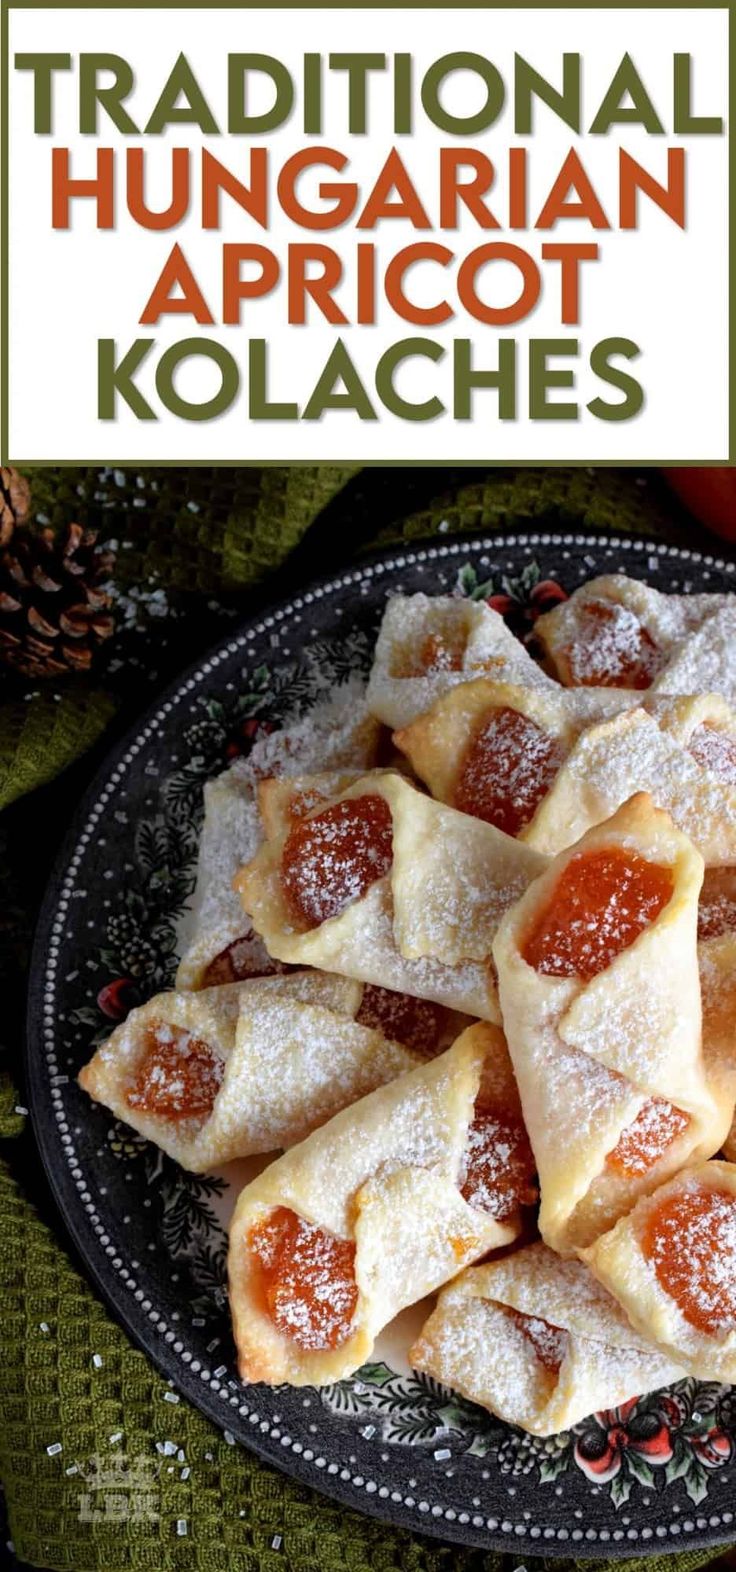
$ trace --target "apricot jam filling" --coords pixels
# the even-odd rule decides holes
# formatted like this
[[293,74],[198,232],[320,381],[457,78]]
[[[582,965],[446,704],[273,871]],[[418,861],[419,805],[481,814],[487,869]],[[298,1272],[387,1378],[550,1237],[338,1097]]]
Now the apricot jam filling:
[[728,867],[706,868],[699,900],[698,917],[698,940],[706,940],[718,937],[725,933],[736,930],[736,868]]
[[458,671],[462,669],[466,643],[466,633],[462,627],[455,630],[428,634],[419,648],[419,672],[448,671]]
[[174,1121],[179,1121],[197,1118],[203,1120],[210,1114],[223,1079],[225,1063],[209,1045],[185,1030],[163,1022],[148,1028],[145,1052],[138,1066],[134,1082],[126,1094],[126,1101],[131,1108]]
[[391,675],[401,678],[414,678],[437,672],[462,671],[467,641],[467,631],[462,623],[446,625],[442,630],[432,631],[424,636],[418,644],[407,645],[400,653]]
[[[326,793],[317,786],[309,786],[293,793],[288,803],[288,814],[292,823],[302,820],[319,807],[320,803],[325,801]],[[328,795],[334,795],[334,791]]]
[[333,1350],[343,1345],[349,1337],[358,1297],[354,1272],[355,1246],[325,1230],[308,1222],[286,1207],[278,1207],[249,1231],[248,1248],[257,1265],[262,1300],[268,1314],[278,1329],[300,1348],[309,1352]]
[[701,1333],[710,1334],[736,1330],[736,1198],[727,1191],[692,1188],[662,1198],[648,1215],[641,1240],[644,1256],[651,1262],[661,1287],[676,1303],[686,1321]]
[[261,941],[252,932],[234,941],[217,954],[208,965],[203,975],[202,987],[220,986],[253,978],[275,975],[289,971],[290,967],[268,956]]
[[566,652],[573,685],[645,689],[651,685],[659,664],[659,651],[653,639],[633,612],[618,603],[591,601],[581,611],[581,626],[579,635]]
[[688,750],[697,763],[720,780],[728,784],[736,784],[736,737],[705,723],[693,730],[688,745]]
[[550,1375],[557,1376],[567,1352],[569,1337],[569,1332],[541,1318],[525,1314],[511,1307],[503,1306],[504,1312],[520,1330],[532,1348],[537,1359],[542,1366]]
[[489,1213],[500,1221],[508,1220],[520,1207],[534,1204],[538,1197],[538,1190],[535,1182],[536,1166],[526,1131],[520,1118],[505,1110],[500,1110],[477,1102],[465,1149],[460,1182],[461,1193],[468,1204]]
[[524,715],[508,707],[499,707],[484,719],[471,740],[462,758],[454,794],[454,807],[492,824],[512,836],[516,836],[531,820],[539,804],[549,789],[564,759],[564,752],[557,740]]
[[583,853],[572,859],[563,870],[546,908],[537,916],[521,950],[527,964],[539,972],[554,976],[575,976],[587,981],[608,967],[618,954],[630,946],[644,929],[655,920],[672,896],[674,885],[671,869],[651,863],[632,850],[614,846]]
[[376,794],[368,794],[339,802],[310,818],[296,823],[286,839],[281,859],[281,880],[284,897],[292,918],[300,927],[310,929],[341,913],[347,906],[365,894],[370,886],[389,872],[392,860],[392,821],[389,807],[384,798]]
[[650,1099],[643,1105],[634,1121],[624,1129],[615,1147],[607,1155],[606,1166],[622,1177],[643,1176],[650,1172],[676,1139],[688,1128],[690,1121],[688,1116],[664,1099],[656,1097]]
[[356,1018],[359,1023],[382,1032],[386,1037],[428,1059],[433,1057],[439,1050],[448,1013],[443,1006],[377,985],[366,984]]

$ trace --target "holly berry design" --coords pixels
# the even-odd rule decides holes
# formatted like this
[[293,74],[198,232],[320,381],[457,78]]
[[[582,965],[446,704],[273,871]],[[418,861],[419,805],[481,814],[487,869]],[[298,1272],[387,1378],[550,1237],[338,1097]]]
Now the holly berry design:
[[569,597],[566,591],[555,579],[541,579],[538,563],[532,559],[517,577],[501,576],[480,580],[474,567],[466,565],[459,571],[457,585],[459,593],[475,601],[482,601],[504,618],[513,632],[526,643],[532,638],[534,625],[538,617]]

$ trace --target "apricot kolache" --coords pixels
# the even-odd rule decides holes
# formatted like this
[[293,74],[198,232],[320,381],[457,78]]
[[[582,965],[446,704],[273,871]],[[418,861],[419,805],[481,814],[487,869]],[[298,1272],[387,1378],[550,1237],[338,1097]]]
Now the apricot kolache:
[[[282,1157],[241,1192],[232,1221],[229,1263],[230,1300],[241,1372],[245,1379],[310,1384],[333,1381],[351,1374],[370,1356],[378,1333],[394,1316],[450,1280],[465,1265],[510,1242],[519,1231],[521,1206],[534,1198],[533,1162],[519,1117],[517,1139],[509,1139],[515,1107],[488,1101],[497,1079],[490,1068],[490,1092],[484,1086],[485,1061],[506,1052],[500,1032],[481,1024],[468,1029],[449,1050],[348,1108]],[[304,1264],[295,1274],[295,1255]]]
[[175,989],[134,1010],[79,1075],[86,1091],[183,1165],[200,1170],[258,1154],[262,1167],[238,1196],[230,1229],[229,1297],[242,1380],[317,1385],[351,1377],[398,1314],[420,1304],[425,1323],[406,1352],[411,1363],[506,1421],[543,1436],[684,1376],[736,1383],[736,1076],[736,601],[729,595],[670,596],[618,574],[592,580],[537,621],[539,662],[490,606],[458,596],[397,595],[388,599],[367,687],[352,681],[207,786],[197,885]]
[[318,972],[294,971],[287,976],[268,977],[186,993],[179,991],[158,995],[128,1016],[79,1075],[83,1088],[188,1169],[201,1172],[217,1164],[292,1145],[341,1108],[421,1061],[418,1051],[386,1036],[371,1001],[363,1014],[364,985]]
[[[492,826],[433,800],[395,770],[376,770],[358,779],[338,797],[295,821],[287,810],[279,823],[274,815],[265,844],[235,879],[247,912],[271,954],[286,963],[315,966],[422,997],[475,1017],[501,1023],[491,956],[492,942],[502,915],[545,865],[539,853]],[[298,797],[304,788],[298,778],[291,783]]]

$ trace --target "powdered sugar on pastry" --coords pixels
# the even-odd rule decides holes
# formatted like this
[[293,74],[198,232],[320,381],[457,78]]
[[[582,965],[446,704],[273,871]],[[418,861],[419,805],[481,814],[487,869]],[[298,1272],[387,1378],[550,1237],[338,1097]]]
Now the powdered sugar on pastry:
[[653,692],[690,695],[718,693],[732,703],[736,702],[736,604],[732,595],[694,596],[667,595],[621,574],[590,581],[575,592],[568,601],[539,619],[535,628],[561,678],[568,685],[606,680],[620,686],[651,687]]
[[[684,1162],[716,1151],[723,1127],[707,1082],[701,1050],[700,992],[696,950],[697,899],[703,864],[691,845],[645,797],[638,796],[557,859],[502,921],[494,946],[503,1019],[541,1185],[540,1231],[549,1244],[563,1253],[588,1240],[633,1204],[638,1194]],[[658,1097],[688,1117],[686,1125],[652,1169],[643,1173],[607,1164],[625,1131],[639,1118],[646,1101]],[[651,912],[641,907],[640,872],[648,871],[656,881],[666,874],[664,894]],[[560,1133],[569,1111],[569,1140]],[[619,865],[630,880],[620,884]]]
[[[470,1029],[442,1056],[394,1081],[344,1112],[276,1162],[241,1193],[232,1223],[229,1262],[231,1304],[243,1378],[301,1385],[328,1382],[350,1373],[370,1354],[376,1334],[398,1311],[440,1286],[467,1262],[514,1238],[516,1225],[498,1223],[488,1212],[468,1204],[459,1190],[460,1170],[488,1046],[485,1032]],[[252,1232],[281,1207],[354,1247],[354,1278],[358,1292],[353,1321],[338,1342],[305,1351],[276,1322],[261,1297],[250,1244]]]
[[[371,867],[360,857],[360,896],[346,900],[330,918],[317,924],[290,899],[298,871],[293,859],[293,830],[281,828],[237,878],[244,905],[271,953],[283,961],[314,965],[431,999],[440,1004],[485,1019],[498,1020],[498,1007],[489,962],[491,944],[499,916],[544,864],[537,853],[492,827],[433,801],[393,771],[376,771],[350,786],[325,813],[379,799],[391,812],[393,856],[389,873],[370,882]],[[299,836],[322,818],[322,812],[299,823]],[[288,862],[288,888],[282,874]]]
[[306,773],[312,770],[360,770],[373,764],[379,728],[366,709],[364,684],[356,677],[316,704],[306,716],[288,718],[280,731],[260,733],[248,757],[238,761],[204,787],[205,815],[200,839],[196,885],[182,938],[184,942],[177,978],[178,987],[195,988],[222,980],[222,976],[206,972],[222,957],[221,973],[232,971],[238,980],[237,965],[247,968],[245,975],[275,970],[264,945],[244,921],[242,905],[231,884],[240,865],[254,856],[263,838],[255,794],[257,783],[266,776]]
[[707,774],[730,785],[736,786],[736,736],[709,724],[701,724],[692,732],[688,745],[689,752],[696,762]]
[[430,597],[420,593],[410,596],[397,595],[389,597],[377,641],[368,687],[368,705],[373,714],[392,728],[408,725],[415,717],[426,712],[438,697],[459,683],[483,675],[544,690],[555,686],[510,631],[499,614],[484,603],[453,596]]
[[388,1041],[381,1033],[340,1016],[318,1004],[306,1004],[282,995],[277,1009],[269,999],[247,998],[241,1009],[229,1068],[228,1083],[218,1109],[218,1131],[224,1139],[255,1152],[272,1151],[293,1145],[345,1107],[414,1066],[418,1057],[398,1044]]
[[[636,791],[648,791],[657,805],[670,813],[675,824],[690,837],[709,865],[736,862],[736,786],[724,774],[721,749],[709,740],[707,726],[695,727],[696,755],[691,751],[681,723],[679,736],[643,709],[635,709],[582,732],[562,766],[523,837],[538,849],[552,855],[581,836],[590,827],[608,817]],[[700,744],[705,731],[706,744]]]
[[730,597],[729,603],[706,618],[700,627],[672,649],[667,664],[653,683],[654,693],[690,694],[717,693],[724,697],[732,706],[736,706],[736,605]]
[[202,990],[158,995],[128,1017],[79,1075],[83,1089],[188,1168],[198,1172],[227,1161],[289,1146],[344,1107],[418,1063],[421,1055],[387,1039],[382,1031],[357,1022],[364,991],[361,984],[315,970]]
[[653,682],[657,689],[664,680],[666,691],[681,693],[724,692],[724,688],[706,680],[701,658],[694,658],[701,672],[692,676],[697,685],[682,686],[680,678],[670,683],[666,676],[675,657],[698,637],[702,626],[734,608],[732,597],[722,595],[682,596],[665,594],[626,575],[607,575],[592,580],[577,589],[569,599],[538,619],[534,629],[561,681],[567,685],[587,684],[647,689]]
[[579,1261],[563,1261],[540,1243],[492,1263],[470,1268],[444,1290],[410,1353],[411,1363],[504,1419],[539,1435],[549,1435],[576,1423],[588,1413],[615,1406],[632,1396],[679,1378],[680,1368],[656,1348],[650,1339],[635,1331],[617,1304]]
[[632,1213],[582,1253],[595,1275],[618,1299],[634,1327],[649,1331],[663,1350],[699,1380],[736,1381],[736,1166],[715,1160],[690,1167],[638,1202]]
[[633,611],[622,605],[589,602],[579,639],[569,647],[567,654],[571,684],[577,686],[620,686],[641,689],[649,686],[664,660],[664,655]]

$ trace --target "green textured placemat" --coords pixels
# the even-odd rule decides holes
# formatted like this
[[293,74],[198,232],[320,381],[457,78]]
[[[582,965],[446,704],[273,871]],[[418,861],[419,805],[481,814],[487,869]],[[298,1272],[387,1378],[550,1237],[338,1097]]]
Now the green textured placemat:
[[[472,1572],[518,1566],[517,1558],[457,1550],[398,1531],[335,1505],[265,1467],[246,1451],[233,1447],[188,1403],[167,1401],[170,1389],[111,1319],[23,1197],[4,1166],[0,1168],[3,1243],[0,1247],[0,1302],[3,1308],[7,1399],[0,1434],[0,1463],[11,1509],[11,1525],[18,1554],[38,1565],[80,1572],[189,1569],[205,1572],[338,1572]],[[697,1568],[709,1559],[709,1552],[651,1558],[641,1568]],[[578,1563],[558,1559],[546,1565],[561,1571]],[[529,1572],[540,1562],[523,1557]]]
[[[35,1181],[27,1134],[13,1142],[26,1123],[13,1082],[19,1052],[21,972],[29,925],[24,843],[35,835],[33,798],[10,809],[0,830],[0,963],[7,999],[0,1034],[7,1063],[0,1091],[0,1134],[8,1139],[0,1175],[0,1309],[6,1402],[0,1427],[0,1467],[17,1555],[34,1565],[77,1572],[200,1569],[204,1572],[318,1572],[334,1568],[364,1572],[512,1572],[519,1558],[464,1551],[388,1528],[324,1500],[227,1443],[194,1408],[178,1400],[96,1299],[30,1198]],[[623,528],[677,537],[678,526],[658,484],[623,471],[503,470],[472,478],[443,471],[353,473],[343,466],[257,471],[41,471],[33,480],[40,521],[67,522],[74,514],[117,543],[119,605],[126,617],[138,591],[179,597],[175,614],[186,638],[200,628],[206,598],[248,587],[299,547],[301,572],[324,572],[335,558],[388,539],[411,539],[429,532],[521,527],[542,521],[584,528]],[[159,626],[139,646],[121,636],[102,685],[90,680],[8,686],[0,712],[0,807],[52,779],[103,732],[117,706],[134,703],[142,669],[161,636]],[[642,1569],[693,1569],[713,1558],[709,1551],[640,1561]],[[44,814],[57,801],[65,812],[71,787],[44,792]],[[580,1564],[572,1560],[544,1563],[559,1570]],[[542,1563],[524,1557],[529,1572]]]

